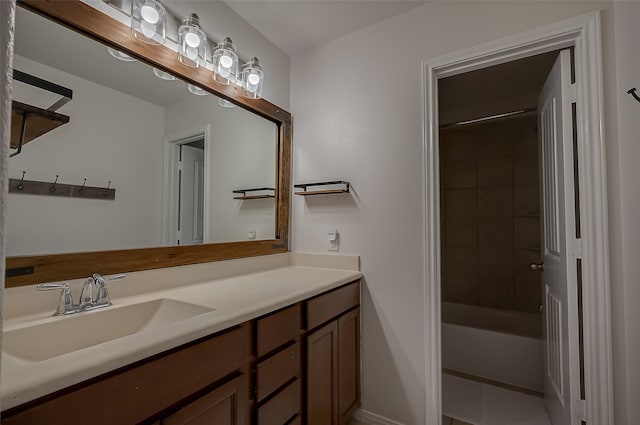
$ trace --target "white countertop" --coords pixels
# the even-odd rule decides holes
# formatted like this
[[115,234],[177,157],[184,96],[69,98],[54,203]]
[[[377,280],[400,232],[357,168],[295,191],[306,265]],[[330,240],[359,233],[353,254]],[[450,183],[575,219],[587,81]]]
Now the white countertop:
[[[166,298],[202,306],[214,310],[175,322],[161,329],[147,330],[41,361],[26,361],[3,352],[0,386],[2,411],[7,409],[208,335],[215,333],[350,282],[362,276],[358,269],[358,256],[321,255],[288,253],[276,255],[130,273],[125,280],[110,282],[112,309],[147,301]],[[59,292],[45,298],[49,303],[43,308],[41,293],[35,293],[34,287],[8,288],[4,294],[4,310],[11,310],[4,322],[4,332],[38,324],[95,314],[104,309],[80,313],[66,317],[50,317],[56,307]],[[80,292],[76,289],[82,281],[72,282],[75,300]],[[38,306],[28,305],[31,299]]]

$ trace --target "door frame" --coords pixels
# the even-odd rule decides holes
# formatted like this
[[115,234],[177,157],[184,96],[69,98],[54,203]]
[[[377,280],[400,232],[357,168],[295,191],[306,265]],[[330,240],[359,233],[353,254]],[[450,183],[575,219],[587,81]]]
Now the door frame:
[[423,62],[423,145],[425,205],[424,223],[425,329],[425,423],[441,424],[441,282],[440,215],[438,79],[460,74],[546,52],[574,47],[576,80],[578,144],[580,158],[578,172],[581,231],[585,396],[585,418],[589,425],[607,425],[613,423],[612,354],[607,197],[604,137],[604,116],[600,11],[587,14],[456,52]]
[[178,212],[178,181],[176,169],[173,165],[177,162],[179,155],[179,146],[202,138],[204,138],[204,201],[203,222],[203,243],[207,243],[206,237],[208,234],[210,223],[210,194],[208,188],[208,183],[210,179],[211,168],[210,163],[211,146],[210,137],[210,124],[203,126],[195,127],[185,131],[167,136],[164,141],[164,158],[163,191],[162,236],[162,242],[164,246],[173,245],[177,243],[174,230],[177,226]]

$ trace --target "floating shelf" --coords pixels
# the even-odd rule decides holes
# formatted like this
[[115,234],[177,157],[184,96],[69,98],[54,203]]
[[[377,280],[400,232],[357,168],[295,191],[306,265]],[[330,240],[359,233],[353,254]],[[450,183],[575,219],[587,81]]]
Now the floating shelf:
[[40,89],[42,89],[61,96],[62,97],[48,108],[44,109],[12,100],[11,131],[10,147],[17,150],[10,154],[10,158],[20,153],[24,145],[56,128],[69,122],[69,117],[65,115],[54,112],[66,104],[72,99],[73,91],[67,88],[20,71],[14,68],[13,75],[13,79]]
[[[325,182],[318,182],[302,184],[297,184],[293,186],[296,188],[300,188],[304,190],[294,193],[297,195],[306,196],[315,195],[338,194],[346,193],[350,193],[350,183],[347,181],[329,181]],[[308,190],[309,187],[315,187],[317,186],[340,186],[342,187],[334,188],[322,189]]]
[[[260,188],[256,188],[244,189],[233,190],[233,194],[237,194],[240,196],[234,196],[233,200],[234,199],[241,200],[262,199],[271,198],[275,198],[275,188],[265,187]],[[260,193],[252,195],[247,195],[251,192],[273,192],[271,193]]]
[[[43,135],[56,128],[69,122],[69,116],[43,109],[16,101],[12,101],[11,130],[11,138],[10,147],[16,149]],[[22,138],[22,143],[20,142],[21,130],[24,124],[24,134]]]

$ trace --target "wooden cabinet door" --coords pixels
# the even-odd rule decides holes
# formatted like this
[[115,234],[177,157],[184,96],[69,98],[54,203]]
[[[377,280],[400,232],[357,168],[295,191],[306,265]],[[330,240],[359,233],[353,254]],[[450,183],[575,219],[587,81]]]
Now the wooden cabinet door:
[[360,401],[359,377],[360,363],[360,341],[359,334],[360,330],[359,315],[359,309],[355,309],[338,318],[338,411],[339,425],[346,425],[351,418]]
[[338,324],[335,320],[307,336],[307,425],[332,425],[337,424],[337,403],[338,343]]
[[161,425],[243,425],[247,424],[246,417],[246,412],[248,404],[248,389],[245,376],[242,375],[219,387],[193,402],[187,405],[175,413],[167,417],[161,421]]

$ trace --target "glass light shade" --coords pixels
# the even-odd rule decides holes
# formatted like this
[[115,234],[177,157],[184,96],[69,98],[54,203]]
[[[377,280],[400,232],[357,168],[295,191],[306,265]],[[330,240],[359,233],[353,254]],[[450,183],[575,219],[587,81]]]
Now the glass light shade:
[[154,75],[161,79],[165,80],[170,81],[176,80],[176,77],[171,74],[161,70],[154,67],[153,70]]
[[218,101],[219,106],[226,108],[231,108],[235,107],[235,104],[225,99],[221,98],[219,98]]
[[197,86],[190,84],[188,84],[188,88],[189,92],[195,95],[201,96],[205,96],[210,94],[210,93]]
[[127,62],[131,62],[136,61],[136,59],[118,50],[114,49],[110,47],[106,47],[110,55],[115,58],[119,60]]
[[217,45],[213,52],[213,79],[219,83],[227,85],[236,81],[238,66],[238,57],[236,53],[231,39],[227,37]]
[[156,0],[132,0],[131,7],[131,30],[134,37],[148,44],[161,45],[165,43],[167,14],[165,8]]
[[242,79],[242,95],[252,99],[259,99],[262,97],[262,93],[264,80],[264,74],[259,64],[258,58],[254,57],[242,67],[242,71],[241,75]]
[[207,48],[207,37],[200,27],[199,22],[199,18],[197,14],[193,13],[183,19],[182,24],[179,28],[178,57],[179,61],[187,66],[195,68],[205,66],[206,62]]

